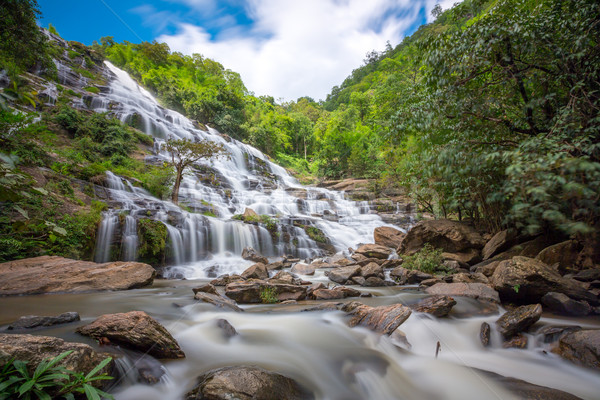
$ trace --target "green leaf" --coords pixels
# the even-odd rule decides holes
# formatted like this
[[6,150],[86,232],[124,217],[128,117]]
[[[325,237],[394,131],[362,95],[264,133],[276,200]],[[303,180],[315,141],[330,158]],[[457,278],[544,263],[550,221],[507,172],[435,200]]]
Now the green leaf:
[[98,393],[97,389],[90,385],[86,384],[83,385],[83,386],[86,396],[88,400],[101,400],[101,399]]
[[18,390],[19,395],[21,396],[27,392],[29,392],[32,388],[35,383],[35,380],[31,379],[33,380],[29,380],[21,385]]
[[88,380],[101,370],[112,361],[112,357],[107,357],[101,362],[85,376],[85,379]]
[[49,192],[43,188],[39,187],[33,187],[32,189],[46,196],[50,193]]

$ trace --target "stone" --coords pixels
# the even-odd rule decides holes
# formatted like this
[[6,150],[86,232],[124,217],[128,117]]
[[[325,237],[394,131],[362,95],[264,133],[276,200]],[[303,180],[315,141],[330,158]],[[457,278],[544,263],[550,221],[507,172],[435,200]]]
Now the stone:
[[194,296],[194,300],[202,301],[216,306],[220,308],[228,308],[234,311],[239,312],[243,311],[235,302],[219,294],[215,294],[204,292],[197,292]]
[[325,302],[320,304],[313,307],[302,309],[304,310],[300,310],[304,312],[319,311],[331,311],[340,309],[343,304],[344,303],[329,302]]
[[361,286],[368,287],[376,287],[387,286],[386,281],[385,280],[379,277],[373,276],[370,277],[365,279],[365,280],[361,285]]
[[314,399],[314,395],[290,378],[264,369],[256,366],[232,366],[210,370],[197,378],[198,385],[184,396],[185,400],[200,400],[204,399],[219,400],[305,400]]
[[145,263],[119,261],[101,264],[87,261],[74,260],[56,256],[40,256],[42,257],[31,258],[13,261],[0,264],[0,296],[41,294],[46,293],[72,293],[111,290],[125,290],[147,286],[153,283],[156,273],[153,267]]
[[481,260],[480,250],[474,248],[470,248],[460,252],[453,253],[445,252],[442,253],[442,257],[446,260],[450,260],[457,261],[461,265],[471,265],[475,264]]
[[438,283],[443,283],[443,281],[441,279],[437,278],[430,278],[432,279],[427,279],[420,282],[419,285],[421,287],[429,287],[434,285]]
[[495,270],[500,263],[500,261],[484,261],[484,262],[477,264],[470,269],[471,271],[476,273],[480,273],[487,277],[491,277],[495,271]]
[[245,208],[245,210],[243,214],[242,213],[242,217],[245,221],[247,218],[252,219],[259,218],[259,216],[253,209],[249,208]]
[[409,270],[406,276],[406,283],[409,284],[414,284],[419,283],[426,280],[434,278],[434,276],[430,274],[417,270]]
[[291,273],[303,275],[314,275],[315,271],[317,268],[317,266],[312,264],[310,265],[302,263],[297,263],[293,265],[291,269]]
[[266,265],[268,271],[279,270],[281,270],[283,267],[283,262],[281,261],[275,261],[277,262],[270,263]]
[[569,393],[557,389],[540,386],[518,379],[510,377],[505,377],[488,371],[474,370],[486,377],[490,378],[513,395],[515,399],[526,400],[581,400],[580,398]]
[[406,321],[411,314],[410,308],[401,304],[397,304],[386,306],[370,307],[358,302],[352,302],[343,306],[342,310],[348,313],[352,317],[348,323],[351,328],[359,325],[367,327],[374,331],[387,335],[391,335],[402,323]]
[[488,347],[490,343],[491,337],[491,329],[490,325],[486,322],[484,322],[481,324],[479,336],[481,342],[484,347]]
[[592,282],[598,280],[600,280],[600,268],[595,268],[593,269],[588,269],[580,271],[578,273],[573,276],[573,279],[584,282]]
[[515,242],[516,236],[513,231],[503,230],[498,232],[486,243],[481,252],[483,260],[487,260],[496,254],[505,250],[509,248]]
[[574,240],[570,240],[552,245],[543,249],[536,257],[537,259],[550,266],[558,265],[558,271],[562,274],[574,269],[581,248],[578,242]]
[[374,240],[375,244],[388,247],[395,249],[399,247],[406,234],[399,230],[391,227],[384,226],[375,228],[374,233]]
[[562,277],[553,269],[538,259],[517,256],[511,259],[500,262],[490,280],[493,286],[499,293],[502,300],[519,304],[538,303],[546,293],[553,292],[563,293],[576,300],[584,300],[597,305],[597,298],[583,288],[580,282]]
[[210,284],[216,286],[225,286],[229,283],[239,281],[244,279],[239,275],[235,274],[231,275],[225,275],[221,276],[218,278],[211,281]]
[[449,253],[457,253],[470,248],[480,249],[484,247],[485,241],[483,238],[475,229],[468,225],[460,222],[442,219],[443,220],[436,220],[422,221],[417,224],[408,232],[399,249],[399,253],[412,255],[421,249],[427,243],[434,247]]
[[361,266],[356,265],[355,266],[339,267],[325,273],[330,280],[337,283],[343,284],[354,276],[359,275],[361,270]]
[[581,330],[576,332],[570,333],[562,337],[559,341],[559,346],[552,351],[570,361],[583,366],[597,370],[600,369],[600,330]]
[[369,258],[383,259],[385,260],[392,254],[392,250],[390,248],[376,244],[366,244],[361,246],[354,252]]
[[[457,262],[459,261],[448,259],[444,259],[442,263],[446,270],[451,271],[456,271],[461,269],[461,263]],[[443,254],[447,254],[449,253],[445,253]]]
[[360,276],[365,277],[363,278],[376,277],[383,278],[384,276],[384,272],[383,267],[378,264],[374,262],[372,262],[360,268]]
[[420,312],[427,313],[439,318],[447,316],[450,312],[453,306],[457,304],[457,303],[453,298],[448,296],[437,295],[435,296],[431,296],[424,299],[415,304],[410,306],[414,311]]
[[488,278],[484,274],[480,273],[459,273],[452,275],[452,282],[457,283],[481,283],[488,284],[489,282]]
[[519,333],[517,334],[516,334],[510,338],[503,341],[502,346],[504,348],[514,348],[523,349],[527,348],[528,342],[528,337],[520,333]]
[[548,325],[550,326],[545,326],[540,329],[536,331],[536,334],[544,336],[543,343],[549,343],[556,342],[566,335],[570,333],[575,332],[582,330],[581,326],[571,325]]
[[235,336],[239,334],[238,333],[234,327],[225,319],[217,319],[216,323],[217,325],[222,331],[225,337],[229,339],[230,338]]
[[280,271],[268,280],[273,283],[280,283],[294,285],[300,285],[304,282],[303,281],[297,277],[297,276],[286,271]]
[[507,312],[500,317],[496,322],[496,326],[498,330],[505,338],[509,338],[521,332],[525,331],[541,318],[542,312],[542,308],[541,304],[531,304],[522,306]]
[[161,359],[173,359],[184,358],[185,356],[179,345],[167,330],[159,323],[143,311],[133,311],[126,313],[107,314],[99,317],[90,324],[79,327],[76,332],[93,338],[97,340],[106,339],[110,342],[127,348],[141,352],[146,352],[152,356]]
[[265,264],[261,262],[254,264],[241,273],[241,277],[244,279],[269,279],[269,273],[267,268]]
[[350,282],[353,284],[357,284],[362,286],[365,284],[366,280],[364,277],[360,276],[356,276],[352,278],[351,281],[348,281],[346,284],[351,284]]
[[399,266],[403,263],[403,260],[401,259],[387,259],[389,260],[385,260],[381,265],[384,269],[393,269]]
[[248,247],[244,248],[241,255],[243,259],[251,261],[258,263],[267,264],[269,264],[268,259],[260,254],[256,250],[251,247]]
[[13,330],[32,329],[40,327],[46,327],[55,325],[64,324],[80,320],[80,315],[76,312],[68,312],[55,316],[35,316],[31,315],[27,316],[23,316],[8,325],[7,330]]
[[499,297],[498,292],[486,285],[481,283],[439,283],[425,289],[426,293],[434,295],[460,296],[473,298],[478,300],[491,301],[489,302],[499,303]]
[[403,267],[400,266],[396,267],[391,271],[390,270],[390,275],[391,279],[394,279],[397,283],[402,284],[400,285],[406,284],[409,270]]
[[550,292],[542,297],[541,301],[546,307],[556,313],[561,314],[575,316],[585,316],[592,313],[592,307],[586,301],[578,301],[571,299],[563,293]]
[[278,283],[272,279],[268,281],[260,280],[254,280],[246,282],[234,282],[227,285],[225,295],[240,304],[262,303],[261,293],[266,290],[272,290],[278,301],[295,300],[297,301],[305,299],[307,290],[306,286],[282,283]]
[[195,288],[192,288],[193,293],[196,294],[200,292],[207,293],[215,295],[219,295],[216,289],[212,284],[208,283]]

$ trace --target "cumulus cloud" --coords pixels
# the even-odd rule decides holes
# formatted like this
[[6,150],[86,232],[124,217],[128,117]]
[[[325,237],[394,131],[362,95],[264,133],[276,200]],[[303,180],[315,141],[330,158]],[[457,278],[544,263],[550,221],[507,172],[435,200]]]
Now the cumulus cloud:
[[[301,96],[310,96],[316,99],[324,99],[333,86],[341,84],[344,78],[360,65],[367,52],[374,50],[383,50],[387,40],[394,45],[400,42],[405,32],[424,18],[438,1],[424,0],[247,0],[243,4],[247,18],[253,22],[248,25],[241,25],[225,20],[215,22],[221,26],[217,34],[205,26],[199,26],[189,23],[179,23],[177,34],[160,36],[156,40],[168,43],[171,49],[187,54],[198,53],[221,62],[225,67],[240,73],[248,89],[259,95],[272,95],[277,99],[294,100]],[[198,12],[214,9],[215,3],[210,0],[176,0],[198,8]],[[443,0],[439,3],[445,8],[447,1]]]

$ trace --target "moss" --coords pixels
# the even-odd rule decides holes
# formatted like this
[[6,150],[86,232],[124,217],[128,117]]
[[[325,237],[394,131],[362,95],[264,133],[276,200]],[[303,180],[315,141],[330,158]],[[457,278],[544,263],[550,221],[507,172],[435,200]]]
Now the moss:
[[93,86],[89,86],[84,88],[85,90],[91,93],[98,94],[100,93],[99,89],[97,87]]
[[167,236],[167,227],[161,222],[145,218],[137,220],[138,245],[138,257],[140,261],[148,263],[155,266],[163,265],[165,260],[165,251]]
[[316,227],[310,226],[305,226],[304,229],[310,238],[316,242],[321,243],[328,243],[328,239],[322,231],[322,230]]

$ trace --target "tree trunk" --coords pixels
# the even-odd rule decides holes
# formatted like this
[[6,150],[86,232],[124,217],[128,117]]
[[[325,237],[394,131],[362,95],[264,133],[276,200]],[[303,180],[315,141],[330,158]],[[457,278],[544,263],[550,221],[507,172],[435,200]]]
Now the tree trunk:
[[172,197],[172,201],[174,204],[178,204],[178,194],[182,178],[182,169],[181,171],[178,167],[176,170],[176,177],[173,189]]

